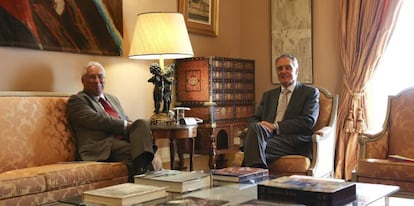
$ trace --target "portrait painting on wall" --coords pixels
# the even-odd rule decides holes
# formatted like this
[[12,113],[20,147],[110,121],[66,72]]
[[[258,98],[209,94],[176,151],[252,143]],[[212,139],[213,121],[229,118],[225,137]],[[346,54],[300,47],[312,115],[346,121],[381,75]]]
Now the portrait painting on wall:
[[272,83],[276,84],[280,83],[277,77],[274,61],[277,57],[283,53],[289,53],[293,54],[298,58],[299,64],[299,70],[298,80],[302,83],[309,84],[313,84],[312,35],[312,0],[271,0],[271,23],[272,57]]
[[14,0],[0,0],[0,46],[17,47],[21,47],[42,50],[57,51],[98,55],[113,56],[120,56],[122,52],[123,21],[122,16],[122,1],[116,0]]

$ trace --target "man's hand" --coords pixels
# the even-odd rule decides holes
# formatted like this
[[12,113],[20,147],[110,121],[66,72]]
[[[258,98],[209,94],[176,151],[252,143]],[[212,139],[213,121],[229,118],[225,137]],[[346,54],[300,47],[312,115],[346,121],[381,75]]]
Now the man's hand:
[[129,128],[132,124],[132,122],[131,121],[127,121],[127,128]]
[[260,124],[267,128],[270,132],[271,132],[277,129],[277,124],[268,122],[266,121],[261,121]]

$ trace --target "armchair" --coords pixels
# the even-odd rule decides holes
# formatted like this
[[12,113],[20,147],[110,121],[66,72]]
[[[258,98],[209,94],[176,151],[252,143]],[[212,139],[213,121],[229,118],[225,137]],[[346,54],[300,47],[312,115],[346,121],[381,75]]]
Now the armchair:
[[410,158],[414,158],[414,131],[413,127],[414,123],[414,93],[414,86],[401,92],[395,96],[388,96],[387,115],[382,130],[374,134],[363,134],[359,136],[360,153],[357,168],[353,175],[353,181],[383,184],[388,184],[400,186],[400,193],[414,193],[414,162],[406,161],[397,161],[389,157],[389,155],[399,155]]
[[[312,159],[299,155],[288,155],[280,158],[269,165],[269,173],[279,176],[282,175],[291,175],[295,174],[319,177],[332,177],[334,169],[335,146],[336,134],[337,115],[338,103],[338,95],[333,95],[327,90],[323,88],[318,88],[320,92],[320,100],[319,98],[320,108],[319,116],[315,126],[312,138],[312,147],[313,157]],[[243,153],[236,153],[232,166],[240,165],[240,163],[243,158]],[[241,136],[245,135],[245,131]]]
[[334,169],[335,146],[336,134],[337,115],[338,103],[338,95],[332,95],[328,90],[319,87],[320,95],[319,104],[320,102],[320,108],[319,115],[312,137],[312,147],[313,157],[312,159],[299,155],[288,155],[280,158],[269,165],[269,173],[277,175],[290,175],[295,174],[319,177],[332,177]]

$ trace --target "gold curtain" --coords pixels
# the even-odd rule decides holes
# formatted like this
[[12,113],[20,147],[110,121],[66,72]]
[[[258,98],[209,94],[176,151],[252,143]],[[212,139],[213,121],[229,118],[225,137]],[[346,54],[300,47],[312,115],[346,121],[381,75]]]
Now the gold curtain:
[[339,35],[340,41],[340,52],[343,68],[343,80],[344,88],[340,95],[338,118],[336,162],[335,174],[336,178],[351,179],[352,170],[356,169],[359,151],[358,138],[359,134],[367,131],[366,117],[365,90],[368,82],[372,76],[386,46],[394,28],[401,4],[403,0],[340,0],[340,31]]

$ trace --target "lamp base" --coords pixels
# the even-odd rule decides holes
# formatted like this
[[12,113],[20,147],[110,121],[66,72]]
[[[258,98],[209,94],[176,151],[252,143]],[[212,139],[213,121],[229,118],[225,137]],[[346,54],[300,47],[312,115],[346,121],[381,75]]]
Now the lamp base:
[[157,126],[172,126],[176,125],[176,120],[168,115],[167,113],[159,113],[152,115],[150,119],[150,125]]

